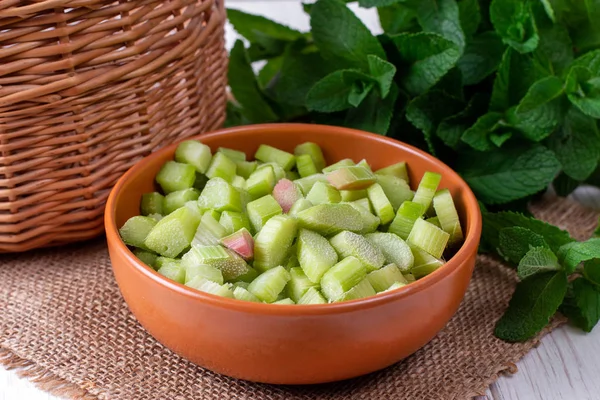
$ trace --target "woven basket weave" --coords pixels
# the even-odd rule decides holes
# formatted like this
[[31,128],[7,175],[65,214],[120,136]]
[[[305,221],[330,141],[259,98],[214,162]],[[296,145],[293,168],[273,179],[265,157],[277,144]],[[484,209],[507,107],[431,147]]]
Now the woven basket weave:
[[0,252],[12,252],[82,240],[96,236],[103,231],[102,217],[104,204],[110,189],[118,177],[139,159],[165,144],[219,127],[224,120],[227,58],[224,46],[224,7],[221,0],[0,0]]

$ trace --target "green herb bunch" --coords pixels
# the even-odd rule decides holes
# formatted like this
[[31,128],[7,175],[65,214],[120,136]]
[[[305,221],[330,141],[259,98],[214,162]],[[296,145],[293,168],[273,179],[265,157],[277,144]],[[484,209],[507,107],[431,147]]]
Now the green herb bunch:
[[[544,192],[552,182],[558,193],[565,196],[582,182],[599,183],[598,163],[600,156],[600,26],[600,0],[358,0],[359,7],[376,7],[384,33],[375,37],[342,0],[320,0],[303,8],[310,16],[311,32],[301,32],[259,16],[228,9],[229,21],[248,44],[238,40],[231,51],[228,78],[234,100],[228,104],[227,125],[299,121],[345,126],[386,135],[417,146],[438,157],[459,172],[475,192],[484,209],[495,210],[522,209],[532,197]],[[562,230],[522,214],[509,211],[485,212],[482,250],[494,252],[516,266],[521,280],[507,310],[497,326],[495,335],[509,341],[526,340],[540,331],[559,308],[579,327],[590,331],[600,318],[600,238],[578,243]],[[253,70],[257,62],[264,64],[256,75]]]

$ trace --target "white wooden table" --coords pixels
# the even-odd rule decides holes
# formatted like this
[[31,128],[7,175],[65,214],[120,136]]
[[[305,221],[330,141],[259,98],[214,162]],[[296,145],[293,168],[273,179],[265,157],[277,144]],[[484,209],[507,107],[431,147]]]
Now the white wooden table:
[[[487,390],[483,399],[496,400],[600,400],[600,328],[595,329],[592,333],[586,334],[565,325],[544,338],[538,348],[533,350],[517,364],[519,370],[515,375],[502,377]],[[248,12],[265,15],[298,29],[308,30],[309,24],[308,17],[303,13],[300,0],[227,0],[228,7],[241,9]],[[58,399],[39,390],[31,383],[20,378],[13,372],[0,368],[0,400],[56,400]],[[375,12],[353,7],[369,27],[374,30],[381,30]],[[581,201],[595,206],[600,209],[600,195],[589,190],[579,190],[577,197]],[[236,37],[232,29],[228,26],[227,37],[227,46],[231,47]]]

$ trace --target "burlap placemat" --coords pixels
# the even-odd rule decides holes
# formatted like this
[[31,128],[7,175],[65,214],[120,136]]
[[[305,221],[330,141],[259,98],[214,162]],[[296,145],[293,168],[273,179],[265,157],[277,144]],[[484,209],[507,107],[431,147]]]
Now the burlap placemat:
[[[80,399],[199,399],[206,400],[243,399],[465,399],[482,393],[503,371],[514,372],[516,368],[514,364],[538,342],[539,338],[522,344],[507,344],[493,337],[494,324],[505,308],[515,286],[515,272],[486,257],[479,257],[471,285],[457,314],[437,337],[411,357],[382,371],[349,381],[313,386],[274,386],[241,381],[218,375],[187,362],[165,348],[148,335],[129,312],[114,282],[104,241],[98,241],[17,255],[2,255],[0,262],[0,363],[19,372],[53,394]],[[578,238],[587,238],[596,226],[597,214],[565,200],[553,199],[533,206],[535,215],[569,230]],[[564,321],[556,318],[544,334]]]

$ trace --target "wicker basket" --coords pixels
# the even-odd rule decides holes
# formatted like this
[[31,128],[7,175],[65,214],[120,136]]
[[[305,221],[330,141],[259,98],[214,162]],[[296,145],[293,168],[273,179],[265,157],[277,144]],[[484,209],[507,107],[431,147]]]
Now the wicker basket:
[[219,127],[225,118],[226,53],[224,47],[224,7],[221,0],[0,0],[0,252],[12,252],[88,239],[103,232],[102,213],[109,190],[119,176],[139,159],[165,144]]

